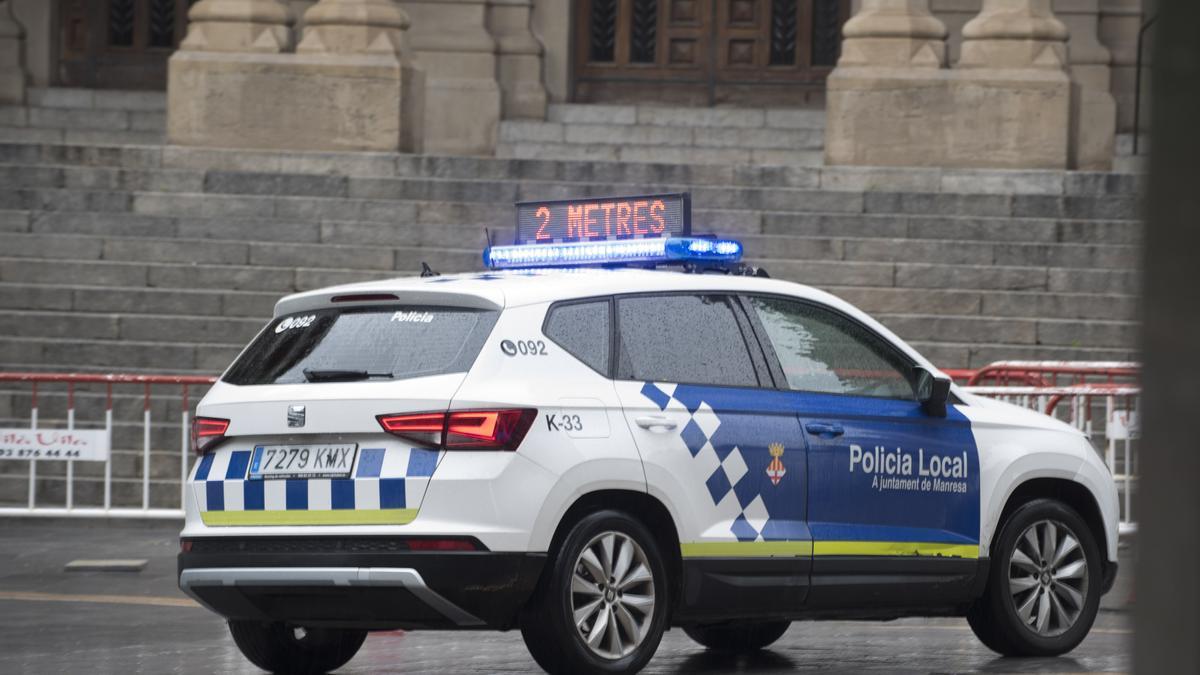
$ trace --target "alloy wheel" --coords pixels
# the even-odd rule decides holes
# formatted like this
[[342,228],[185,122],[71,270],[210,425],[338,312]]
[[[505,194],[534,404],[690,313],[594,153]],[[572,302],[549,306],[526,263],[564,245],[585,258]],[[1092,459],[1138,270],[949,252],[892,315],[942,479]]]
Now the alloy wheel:
[[581,551],[574,565],[569,595],[575,627],[587,648],[599,657],[616,660],[629,655],[641,644],[650,628],[655,608],[655,581],[645,552],[632,538],[622,532],[606,531],[593,538]]
[[1020,621],[1030,630],[1042,637],[1053,637],[1063,634],[1075,624],[1084,608],[1088,590],[1088,561],[1075,533],[1061,521],[1045,519],[1029,525],[1017,540],[1009,562],[1008,581],[1013,606]]

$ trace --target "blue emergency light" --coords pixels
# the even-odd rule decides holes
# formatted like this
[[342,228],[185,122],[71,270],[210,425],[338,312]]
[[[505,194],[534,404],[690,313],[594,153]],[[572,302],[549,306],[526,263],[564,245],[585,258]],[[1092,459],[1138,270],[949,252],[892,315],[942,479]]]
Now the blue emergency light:
[[736,262],[741,259],[743,247],[739,241],[727,239],[709,239],[690,237],[670,237],[672,238],[637,239],[500,246],[489,247],[484,251],[483,260],[486,266],[493,269],[595,265],[630,263],[709,263]]
[[488,246],[483,255],[484,266],[494,269],[633,264],[687,264],[716,265],[739,262],[743,251],[742,243],[734,240],[691,236],[690,197],[687,193],[517,203],[517,236],[513,246]]

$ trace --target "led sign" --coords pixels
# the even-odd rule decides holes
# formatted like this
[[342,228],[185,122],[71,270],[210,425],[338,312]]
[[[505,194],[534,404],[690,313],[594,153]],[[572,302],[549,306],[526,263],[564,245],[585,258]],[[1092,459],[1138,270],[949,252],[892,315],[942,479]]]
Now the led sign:
[[520,202],[516,205],[517,223],[516,245],[589,241],[658,238],[690,235],[690,195],[685,193],[624,197],[612,197],[549,201]]

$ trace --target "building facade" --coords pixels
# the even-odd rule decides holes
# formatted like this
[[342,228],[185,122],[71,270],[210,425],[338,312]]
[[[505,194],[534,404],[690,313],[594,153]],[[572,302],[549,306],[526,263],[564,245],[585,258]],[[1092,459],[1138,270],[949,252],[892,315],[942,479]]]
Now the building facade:
[[[446,52],[476,52],[493,72],[505,119],[544,116],[544,102],[624,102],[822,107],[825,81],[838,59],[842,26],[862,0],[409,0],[399,2],[412,23],[406,34],[419,64],[436,70]],[[168,59],[187,35],[188,13],[198,0],[8,0],[0,3],[0,18],[8,14],[24,30],[19,61],[26,83],[36,87],[58,86],[127,89],[165,89]],[[1070,29],[1069,59],[1081,78],[1106,82],[1117,104],[1119,131],[1132,129],[1138,31],[1145,18],[1141,0],[1053,0],[1056,16]],[[981,0],[929,0],[929,9],[947,27],[948,61],[958,60],[963,26],[980,11]],[[290,0],[290,39],[299,42],[312,0]],[[258,5],[276,0],[217,0],[215,6]]]

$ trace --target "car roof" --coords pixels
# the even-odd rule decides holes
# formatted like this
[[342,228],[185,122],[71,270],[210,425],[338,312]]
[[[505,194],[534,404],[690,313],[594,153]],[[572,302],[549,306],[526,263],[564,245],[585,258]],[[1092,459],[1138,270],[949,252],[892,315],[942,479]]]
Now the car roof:
[[[490,271],[419,277],[405,277],[336,286],[287,296],[276,304],[275,317],[332,306],[334,298],[339,298],[338,306],[378,304],[382,298],[369,296],[393,294],[406,303],[496,309],[614,294],[685,291],[720,291],[742,293],[778,294],[817,302],[847,314],[881,334],[920,364],[933,369],[932,364],[879,322],[849,303],[827,292],[803,284],[757,276],[713,273],[689,273],[673,270],[626,268],[556,268],[546,269]],[[359,300],[347,296],[368,296]]]

